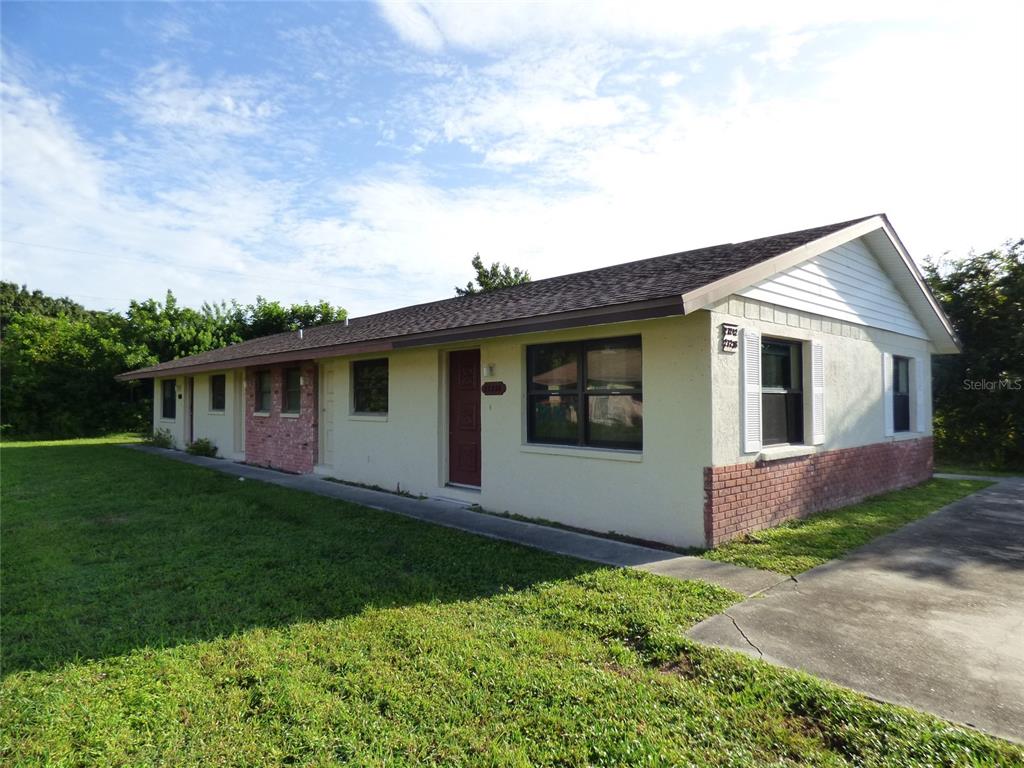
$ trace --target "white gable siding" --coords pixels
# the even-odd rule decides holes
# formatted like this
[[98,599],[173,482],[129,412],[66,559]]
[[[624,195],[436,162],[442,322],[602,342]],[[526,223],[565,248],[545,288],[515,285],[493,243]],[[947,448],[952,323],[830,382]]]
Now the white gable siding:
[[887,330],[917,338],[927,338],[927,334],[891,280],[862,241],[858,239],[848,242],[737,293],[742,296],[756,300],[857,324]]

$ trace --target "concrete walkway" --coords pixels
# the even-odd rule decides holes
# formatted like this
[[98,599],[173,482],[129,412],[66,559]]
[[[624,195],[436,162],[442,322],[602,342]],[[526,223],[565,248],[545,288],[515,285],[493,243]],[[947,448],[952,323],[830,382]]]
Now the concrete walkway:
[[293,475],[219,459],[194,456],[178,451],[134,445],[132,449],[211,469],[227,474],[350,502],[491,538],[507,541],[542,550],[618,567],[630,567],[681,580],[697,579],[710,582],[748,596],[778,584],[783,578],[779,574],[722,563],[547,526],[485,514],[453,501],[437,499],[419,499],[337,483],[312,475]]
[[827,678],[876,698],[914,707],[1024,743],[1024,479],[1002,478],[998,483],[852,552],[847,558],[823,565],[768,590],[692,628],[689,636]]

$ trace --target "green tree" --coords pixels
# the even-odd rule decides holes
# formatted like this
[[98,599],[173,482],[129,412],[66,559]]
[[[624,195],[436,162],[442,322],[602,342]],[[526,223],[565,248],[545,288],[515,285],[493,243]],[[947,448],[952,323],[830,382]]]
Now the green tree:
[[971,464],[987,464],[999,467],[1024,469],[1024,239],[995,250],[946,263],[928,262],[924,269],[929,284],[952,322],[963,346],[962,354],[935,357],[933,363],[936,452],[942,459]]
[[45,295],[42,291],[36,290],[30,292],[25,285],[19,286],[14,282],[0,281],[0,331],[6,328],[14,315],[27,313],[55,317],[62,314],[74,318],[85,318],[90,314],[83,306],[66,297],[56,298]]
[[489,266],[485,266],[479,253],[472,258],[471,264],[476,273],[476,287],[471,280],[464,288],[455,287],[457,296],[466,296],[530,282],[531,278],[528,271],[495,262]]
[[67,437],[143,428],[149,412],[148,401],[139,395],[139,389],[114,381],[114,374],[149,363],[152,359],[145,348],[125,344],[118,331],[122,319],[102,312],[83,320],[63,314],[53,317],[32,312],[12,316],[3,341],[3,376],[0,380],[4,431],[26,436]]

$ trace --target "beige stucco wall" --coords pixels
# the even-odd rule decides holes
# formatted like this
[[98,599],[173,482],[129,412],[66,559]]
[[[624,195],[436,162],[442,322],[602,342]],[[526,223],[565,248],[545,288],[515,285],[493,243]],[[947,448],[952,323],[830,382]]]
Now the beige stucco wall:
[[[225,409],[223,413],[210,411],[210,373],[198,374],[193,377],[194,396],[193,401],[194,414],[192,439],[207,438],[218,447],[218,455],[229,459],[244,460],[244,429],[242,389],[244,370],[239,369],[213,373],[223,373],[226,377]],[[176,448],[184,449],[186,445],[188,416],[187,389],[187,376],[175,377],[177,399],[176,416],[174,420],[162,418],[162,379],[154,379],[153,429],[165,429],[171,433]]]
[[[388,352],[390,362],[389,414],[384,418],[351,414],[350,365],[354,357],[323,362],[320,385],[322,439],[319,472],[347,480],[476,502],[486,509],[548,519],[580,527],[689,546],[703,544],[703,469],[711,459],[710,387],[708,314],[489,339],[478,343]],[[643,338],[644,448],[641,453],[578,448],[525,445],[525,347],[537,343],[638,334]],[[485,379],[505,382],[505,395],[481,397],[482,485],[479,494],[447,487],[447,352],[479,346],[482,365],[494,365],[494,375]]]
[[[243,390],[238,385],[244,375],[243,369],[198,374],[194,376],[194,430],[193,439],[207,438],[218,448],[218,455],[225,458],[240,460],[244,459],[244,439],[239,442],[239,432],[244,423],[243,412],[244,405]],[[225,375],[225,411],[219,412],[211,410],[211,400],[210,377],[219,374]]]
[[[931,435],[931,394],[926,398],[922,428],[918,431],[887,437],[885,433],[882,363],[882,352],[923,359],[924,392],[931,393],[930,347],[927,341],[891,332],[839,321],[738,297],[731,297],[710,311],[709,337],[713,351],[711,357],[713,429],[713,460],[715,465],[727,465],[756,460],[759,454],[742,452],[740,369],[741,351],[731,354],[720,351],[720,324],[724,322],[759,330],[763,335],[804,341],[817,340],[823,345],[825,369],[825,395],[826,431],[824,444],[812,447],[814,451],[832,450],[882,442]],[[912,395],[912,428],[916,430],[916,397]],[[805,347],[805,393],[809,393],[806,377],[808,359]],[[809,432],[809,417],[805,411],[805,427]],[[912,371],[912,393],[917,373]]]
[[185,377],[175,377],[177,400],[174,419],[165,419],[162,415],[162,388],[164,379],[154,379],[153,416],[154,431],[165,430],[169,432],[173,438],[175,447],[180,449],[184,448],[185,440],[185,420],[186,416],[185,399]]

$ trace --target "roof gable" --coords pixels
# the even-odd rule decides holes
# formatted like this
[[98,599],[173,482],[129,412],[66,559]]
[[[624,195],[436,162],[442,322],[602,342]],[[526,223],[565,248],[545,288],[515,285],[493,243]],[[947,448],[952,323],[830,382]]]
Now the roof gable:
[[927,340],[927,333],[904,298],[862,239],[858,238],[837,246],[737,292],[739,296],[865,326],[873,327]]
[[[709,307],[732,294],[741,294],[821,255],[860,239],[905,303],[924,332],[923,336],[931,341],[938,354],[959,353],[960,347],[952,326],[885,215],[881,214],[852,222],[815,240],[807,242],[787,252],[765,260],[683,295],[686,314]],[[906,333],[914,328],[911,324],[896,332]],[[872,322],[863,324],[884,327]]]

